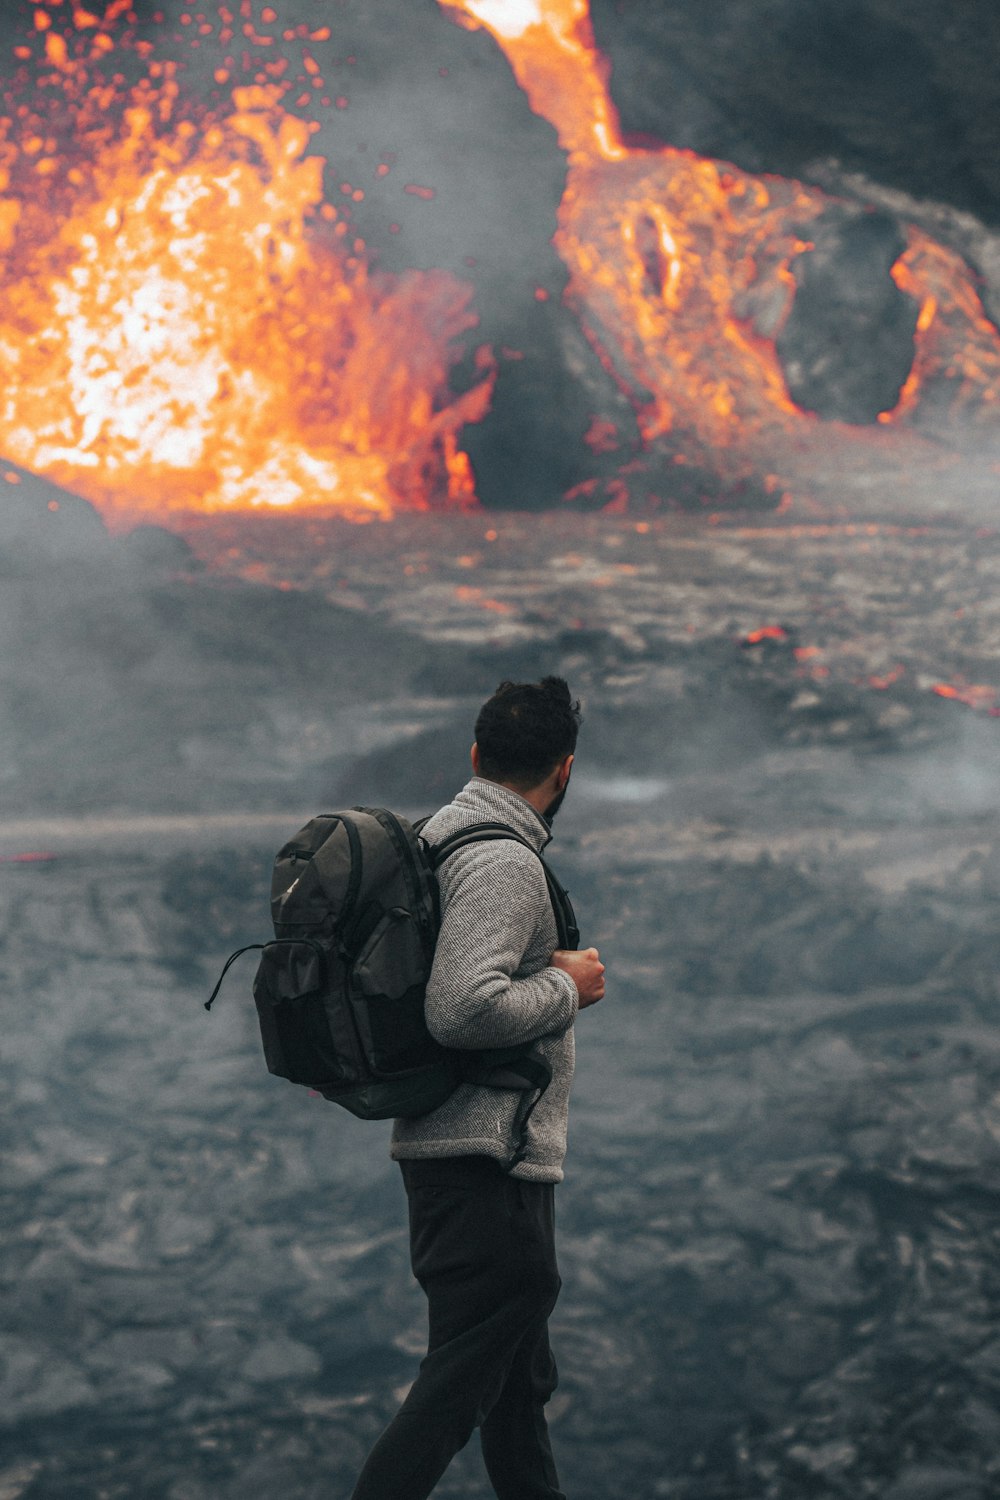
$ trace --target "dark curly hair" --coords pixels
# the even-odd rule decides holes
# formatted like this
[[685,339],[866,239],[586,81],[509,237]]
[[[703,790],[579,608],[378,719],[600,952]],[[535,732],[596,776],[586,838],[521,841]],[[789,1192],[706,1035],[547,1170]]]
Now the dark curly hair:
[[536,683],[502,682],[480,710],[475,725],[476,742],[478,746],[480,775],[526,789],[539,785],[566,756],[574,752],[581,719],[579,702],[572,699],[567,683],[561,677],[549,676]]

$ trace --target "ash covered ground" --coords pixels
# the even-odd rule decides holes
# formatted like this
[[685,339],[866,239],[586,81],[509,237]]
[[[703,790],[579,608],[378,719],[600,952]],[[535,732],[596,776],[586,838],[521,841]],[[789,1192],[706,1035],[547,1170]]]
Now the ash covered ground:
[[[200,1005],[227,953],[266,934],[269,863],[277,843],[320,807],[379,797],[400,810],[429,811],[463,780],[473,712],[500,678],[563,671],[584,698],[586,729],[553,855],[609,968],[609,998],[581,1020],[570,1163],[559,1197],[564,1291],[553,1323],[563,1379],[552,1409],[565,1489],[576,1500],[986,1499],[998,1489],[1000,1119],[996,914],[1000,885],[998,665],[1000,534],[958,513],[707,522],[601,515],[416,516],[366,528],[286,517],[192,521],[181,538],[148,528],[112,539],[87,507],[26,477],[5,496],[2,825],[5,1129],[0,1491],[5,1497],[205,1500],[257,1491],[294,1500],[341,1495],[416,1365],[424,1311],[407,1269],[403,1198],[381,1126],[365,1126],[265,1073],[244,971],[207,1017]],[[489,1493],[473,1444],[438,1491],[471,1500]]]

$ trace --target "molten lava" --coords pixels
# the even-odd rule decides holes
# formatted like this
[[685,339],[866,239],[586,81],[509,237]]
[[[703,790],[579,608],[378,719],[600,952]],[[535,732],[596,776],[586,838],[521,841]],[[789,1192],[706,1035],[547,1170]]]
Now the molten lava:
[[183,103],[173,67],[154,63],[130,88],[95,80],[95,67],[112,47],[111,31],[128,6],[114,0],[102,19],[76,8],[69,39],[54,27],[66,24],[55,3],[36,10],[36,29],[45,43],[42,103],[12,111],[0,125],[0,242],[5,296],[0,321],[0,452],[47,475],[109,510],[217,509],[251,505],[320,505],[359,519],[407,508],[474,501],[470,465],[458,445],[458,431],[487,411],[493,376],[489,355],[481,354],[479,383],[457,400],[448,390],[448,371],[475,322],[470,288],[445,272],[373,274],[345,219],[323,199],[323,159],[309,154],[310,125],[284,110],[282,85],[271,82],[233,88],[231,109],[215,115]]
[[[440,0],[462,25],[486,27],[504,51],[534,110],[553,124],[568,155],[568,174],[555,243],[571,275],[566,295],[600,356],[635,407],[640,433],[647,449],[669,434],[674,463],[695,463],[734,479],[779,464],[817,426],[855,431],[804,413],[790,400],[775,343],[795,297],[791,260],[809,248],[809,226],[833,201],[827,194],[794,181],[758,176],[671,147],[633,148],[623,140],[607,86],[607,67],[593,40],[587,0]],[[948,415],[996,421],[1000,399],[1000,335],[984,313],[972,274],[959,257],[912,228],[907,249],[893,268],[893,280],[919,304],[914,366],[895,408],[879,416],[883,428],[913,416],[925,387],[933,380],[946,384]]]

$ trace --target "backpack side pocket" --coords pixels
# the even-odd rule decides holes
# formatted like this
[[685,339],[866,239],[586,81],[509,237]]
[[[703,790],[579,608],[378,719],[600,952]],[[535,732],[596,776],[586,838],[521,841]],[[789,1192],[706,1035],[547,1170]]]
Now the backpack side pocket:
[[253,991],[267,1067],[274,1074],[317,1089],[342,1083],[354,1077],[349,1060],[357,1053],[357,1043],[345,1022],[342,1008],[330,1004],[331,993],[343,983],[342,966],[334,950],[313,940],[275,942],[265,947],[254,980]]

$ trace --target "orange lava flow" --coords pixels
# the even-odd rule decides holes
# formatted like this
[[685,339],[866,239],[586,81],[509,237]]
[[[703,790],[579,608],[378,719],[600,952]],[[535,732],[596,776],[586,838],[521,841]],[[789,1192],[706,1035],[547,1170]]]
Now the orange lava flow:
[[787,630],[783,627],[775,625],[768,625],[756,629],[748,633],[744,638],[744,644],[750,646],[759,644],[766,641],[784,642],[789,639]]
[[[234,87],[228,108],[211,112],[182,99],[173,64],[149,62],[146,42],[126,58],[142,76],[129,83],[99,73],[128,4],[112,0],[101,17],[77,7],[69,17],[55,0],[36,11],[35,105],[10,108],[0,124],[0,453],[85,495],[109,514],[305,505],[365,520],[398,509],[474,503],[471,467],[459,444],[459,429],[488,410],[494,372],[488,354],[479,359],[480,382],[459,399],[448,391],[448,373],[476,320],[469,287],[444,271],[374,274],[342,214],[324,201],[322,157],[309,154],[311,125],[285,110],[283,85],[270,81]],[[269,40],[250,26],[258,46]]]
[[[588,0],[439,0],[464,26],[485,26],[504,51],[535,112],[553,123],[569,159],[555,244],[570,274],[566,296],[602,360],[633,404],[646,448],[661,442],[674,463],[698,464],[736,480],[752,470],[764,473],[821,429],[846,436],[863,431],[816,418],[790,400],[775,343],[794,300],[793,258],[810,249],[810,225],[836,199],[801,182],[754,175],[684,150],[630,146],[622,136],[607,86],[608,70],[592,38]],[[880,414],[881,429],[912,421],[931,382],[944,389],[936,411],[995,423],[1000,399],[1000,336],[983,311],[972,273],[959,257],[914,229],[892,276],[920,306],[913,371],[894,410]]]
[[967,706],[986,713],[989,717],[1000,717],[1000,689],[989,685],[960,683],[938,683],[933,685],[932,690],[938,696],[962,703]]

